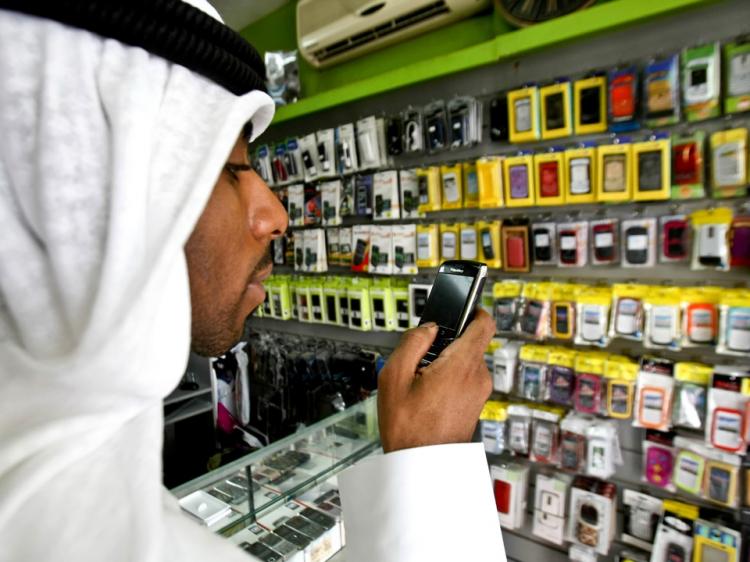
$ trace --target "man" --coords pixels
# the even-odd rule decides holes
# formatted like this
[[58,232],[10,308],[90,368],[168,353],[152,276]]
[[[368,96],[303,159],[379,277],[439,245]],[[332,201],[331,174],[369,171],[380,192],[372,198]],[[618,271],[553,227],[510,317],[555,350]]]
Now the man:
[[[4,228],[0,243],[0,561],[63,560],[247,560],[246,554],[188,520],[160,483],[161,401],[181,377],[191,340],[196,351],[215,356],[240,338],[245,317],[264,300],[262,281],[270,272],[269,243],[285,231],[288,218],[278,201],[248,165],[246,143],[268,127],[274,107],[262,88],[262,62],[239,38],[191,6],[175,0],[57,2],[0,0],[0,223]],[[384,456],[365,461],[340,477],[348,533],[348,561],[504,560],[482,447],[468,441],[490,385],[481,355],[494,329],[482,312],[465,333],[429,367],[417,373],[417,363],[435,336],[434,326],[408,332],[380,375],[379,409]],[[204,0],[192,0],[202,11],[219,18]]]

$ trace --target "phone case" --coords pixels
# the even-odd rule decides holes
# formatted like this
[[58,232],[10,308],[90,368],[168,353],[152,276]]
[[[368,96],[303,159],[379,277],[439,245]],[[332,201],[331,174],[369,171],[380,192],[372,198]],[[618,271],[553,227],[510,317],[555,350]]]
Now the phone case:
[[528,227],[524,226],[503,226],[502,233],[504,252],[505,257],[503,270],[510,272],[528,272],[530,268],[528,256]]
[[731,465],[719,461],[711,460],[706,461],[704,491],[705,497],[711,501],[724,505],[729,506],[735,505],[736,501],[737,475],[737,469]]
[[505,203],[506,207],[520,207],[531,206],[535,204],[535,187],[533,165],[533,156],[529,155],[521,155],[507,158],[503,160],[504,172],[504,187]]
[[596,202],[596,166],[597,162],[596,155],[596,148],[592,147],[584,147],[586,148],[570,149],[565,151],[565,163],[566,177],[565,182],[566,194],[565,199],[568,204]]
[[671,482],[673,467],[673,460],[671,451],[654,445],[649,447],[646,459],[645,476],[647,481],[653,485],[662,488],[667,487]]
[[539,90],[541,114],[542,138],[546,140],[567,137],[573,133],[572,114],[572,89],[569,80],[543,87]]
[[634,388],[633,382],[613,380],[608,380],[607,405],[607,409],[610,417],[618,419],[629,419],[632,415],[633,396]]
[[574,129],[576,135],[581,135],[605,132],[607,128],[607,80],[605,76],[594,76],[589,78],[585,78],[574,82],[574,102],[575,116]]
[[601,376],[583,373],[576,376],[576,385],[574,402],[576,411],[594,414],[600,412],[601,388]]
[[597,180],[596,197],[597,201],[605,201],[609,202],[626,201],[632,199],[632,146],[626,142],[621,144],[607,145],[600,146],[597,152]]
[[678,452],[675,463],[676,467],[674,472],[673,481],[677,488],[694,495],[699,495],[702,486],[706,460],[701,456],[686,450]]
[[659,429],[668,424],[668,411],[669,405],[666,400],[665,392],[664,388],[643,386],[640,390],[638,421],[644,428]]
[[742,411],[735,409],[718,407],[714,410],[711,425],[711,444],[718,449],[734,453],[739,451],[746,446],[744,437],[746,428],[744,414]]

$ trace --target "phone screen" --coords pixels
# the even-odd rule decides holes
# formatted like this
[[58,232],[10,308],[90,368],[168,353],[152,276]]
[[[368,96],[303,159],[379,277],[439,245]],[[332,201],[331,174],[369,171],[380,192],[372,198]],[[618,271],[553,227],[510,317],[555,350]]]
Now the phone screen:
[[422,317],[421,322],[432,321],[441,326],[456,329],[466,304],[474,280],[474,276],[469,276],[441,273],[436,278]]

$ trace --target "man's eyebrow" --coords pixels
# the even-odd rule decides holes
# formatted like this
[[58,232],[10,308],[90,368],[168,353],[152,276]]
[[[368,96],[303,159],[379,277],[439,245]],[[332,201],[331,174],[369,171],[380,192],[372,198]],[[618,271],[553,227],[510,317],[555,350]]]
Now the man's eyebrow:
[[228,162],[224,165],[227,169],[233,172],[244,172],[253,170],[252,166],[248,164],[242,163],[236,163]]

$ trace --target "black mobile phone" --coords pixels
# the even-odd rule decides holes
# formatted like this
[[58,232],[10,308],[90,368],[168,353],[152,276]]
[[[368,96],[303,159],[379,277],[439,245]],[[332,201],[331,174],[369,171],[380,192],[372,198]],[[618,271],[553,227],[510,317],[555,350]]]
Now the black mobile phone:
[[483,229],[480,234],[481,242],[485,260],[491,260],[495,258],[493,246],[492,241],[491,233],[489,229]]
[[480,298],[487,274],[487,266],[479,262],[457,260],[444,262],[440,267],[420,320],[420,325],[432,321],[438,325],[438,333],[433,344],[419,364],[426,366],[436,359],[440,352],[459,336],[473,317],[475,308]]

